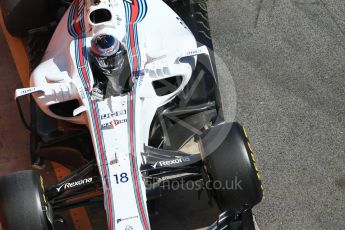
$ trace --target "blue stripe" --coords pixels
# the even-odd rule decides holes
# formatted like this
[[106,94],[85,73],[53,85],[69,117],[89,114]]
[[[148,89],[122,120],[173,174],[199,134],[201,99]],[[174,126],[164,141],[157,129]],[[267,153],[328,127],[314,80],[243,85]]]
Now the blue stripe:
[[139,72],[137,72],[141,70],[140,66],[141,68],[141,59],[139,45],[137,29],[137,24],[135,24],[134,26],[133,24],[134,32],[135,46],[137,55],[138,65],[138,69],[136,74],[136,78],[140,77],[139,76]]
[[[126,27],[127,35],[127,41],[128,57],[130,61],[131,70],[132,74],[135,70],[135,77],[138,78],[140,73],[141,65],[141,60],[139,44],[137,30],[137,23],[143,20],[146,15],[147,9],[146,0],[138,0],[138,16],[134,22],[130,25],[131,12],[128,10],[130,6],[129,4],[125,2],[125,6],[127,19],[127,29]],[[134,81],[133,92],[133,97],[131,102],[129,98],[129,103],[132,103],[132,118],[129,114],[129,124],[128,128],[130,131],[130,122],[133,122],[133,143],[129,143],[129,148],[131,148],[131,144],[133,144],[134,154],[134,163],[130,157],[130,163],[133,173],[133,167],[137,168],[136,169],[136,175],[139,179],[141,176],[139,172],[139,168],[137,162],[136,154],[135,129],[136,131],[135,124],[135,97],[136,89],[138,81]],[[138,69],[134,70],[134,65],[133,67],[134,59],[133,54],[131,48],[131,42],[134,42],[134,47],[136,51],[137,58],[138,64]],[[143,203],[143,208],[145,207],[142,193],[141,184],[137,180],[139,193],[140,194],[136,194],[136,189],[133,183],[133,188],[135,193],[140,199]],[[140,218],[143,226],[145,226],[144,222],[144,218],[146,219],[149,226],[149,220],[147,210],[144,208],[144,215],[143,217],[140,210],[139,212]],[[130,33],[129,32],[132,25],[134,37],[134,41],[131,41]],[[136,199],[137,207],[140,209],[139,199]],[[134,182],[134,175],[132,175],[132,179]],[[130,111],[130,105],[127,110]]]
[[[89,79],[90,74],[89,65],[87,64],[88,62],[88,56],[86,46],[86,35],[85,30],[86,32],[84,21],[83,13],[82,13],[81,18],[81,22],[80,22],[82,30],[83,44],[83,51],[82,49],[84,61],[84,66],[86,70],[89,83],[90,83],[90,77]],[[85,11],[81,11],[83,12]]]
[[68,30],[71,36],[73,37],[77,37],[77,34],[74,29],[73,24],[74,10],[75,12],[75,5],[73,4],[71,4],[69,15],[68,22]]
[[[127,102],[127,111],[131,111],[130,110],[130,108],[131,98],[130,94],[129,92],[127,99],[128,97]],[[133,162],[131,158],[130,156],[130,166],[132,170],[134,166],[133,167]],[[140,219],[143,225],[144,225],[142,217],[140,211],[137,213],[139,213]],[[133,182],[135,181],[134,174],[133,175],[133,170],[130,171],[132,171],[131,176]],[[129,112],[127,118],[128,116],[128,121],[132,120],[131,119],[131,113]],[[135,199],[135,200],[137,207],[138,209],[139,207],[138,199]],[[129,140],[128,144],[129,146],[129,150],[131,150],[131,144]],[[129,121],[127,126],[129,131],[130,129],[130,122]],[[135,189],[135,185],[133,184],[134,189],[134,193],[136,194]]]
[[[82,39],[82,57],[84,61],[84,66],[82,67],[86,69],[87,76],[87,80],[90,81],[90,72],[88,62],[88,58],[86,46],[86,37],[84,21],[83,17],[84,11],[84,4],[82,5],[78,14],[82,31],[81,38],[79,36],[76,32],[74,28],[74,15],[76,8],[75,4],[72,2],[70,12],[68,20],[68,30],[70,34],[74,37],[75,49],[75,56],[78,73],[83,84],[85,89],[87,89],[87,83],[83,77],[83,73],[80,67],[81,67],[79,51],[79,44],[78,46],[79,39]],[[100,131],[101,141],[103,139],[103,135],[101,129],[101,125],[99,113],[98,105],[99,104],[95,103],[96,115],[93,111],[93,107],[91,101],[91,96],[89,91],[85,90],[88,101],[89,107],[91,110],[90,112],[93,131],[97,135],[96,142],[96,146],[98,153],[101,153],[100,148],[100,141],[98,138],[97,130],[95,129],[96,125],[96,122],[93,117],[97,117],[98,121],[98,128]],[[106,168],[106,172],[104,172],[102,167],[103,163],[100,154],[96,154],[98,155],[99,162],[101,162],[100,173],[102,178],[103,184],[107,184],[107,181],[110,186],[110,199],[112,199],[112,190],[111,186],[109,169],[107,164],[105,164]],[[107,159],[105,149],[104,142],[102,141],[102,145],[104,158],[107,163]],[[110,220],[109,213],[109,205],[105,205],[106,206],[108,222]],[[104,197],[106,204],[110,203],[106,194]],[[115,227],[115,212],[113,212],[113,216],[112,219]],[[108,181],[106,180],[104,175],[108,175]]]
[[143,9],[142,2],[141,0],[138,0],[138,6],[139,10],[138,17],[136,20],[136,21],[140,21],[141,16],[143,15],[143,11],[140,9]]
[[[102,131],[101,130],[101,120],[100,120],[98,104],[96,103],[95,102],[96,113],[98,121],[99,126],[98,127],[100,131],[101,139],[104,140]],[[108,182],[110,190],[110,199],[112,199],[112,189],[111,182],[109,176],[110,178],[110,173],[109,171],[108,164],[106,164],[106,171],[108,176],[109,182]],[[105,162],[109,162],[107,160],[107,157],[105,149],[104,141],[102,141],[102,147],[104,152],[104,156]],[[113,214],[112,218],[113,222],[115,221],[115,210],[111,213]],[[109,212],[108,205],[107,206],[107,216],[109,216]],[[106,200],[108,204],[108,199],[106,195]],[[113,199],[112,202],[114,205]],[[113,223],[114,224],[115,226],[115,223]],[[104,179],[105,181],[105,178]]]
[[145,0],[139,0],[138,2],[141,10],[139,15],[137,21],[140,22],[145,18],[147,11],[147,4]]
[[129,30],[130,24],[129,26],[131,14],[130,8],[130,4],[128,2],[124,2],[125,9],[126,13],[126,19],[127,23],[126,30],[127,44],[127,48],[128,56],[131,68],[131,73],[133,70],[133,56],[130,43],[130,28]]
[[[139,192],[140,200],[144,203],[143,195],[141,185],[142,184],[138,183]],[[136,158],[135,157],[135,161],[137,177],[138,178],[142,177],[141,176],[140,171],[139,173],[140,167],[138,167],[138,166]],[[136,97],[133,97],[133,119],[135,116],[135,111]],[[148,225],[149,225],[149,220],[147,210],[144,208],[143,208]],[[134,84],[133,90],[133,94],[134,96],[136,92],[136,88],[138,83],[138,82],[137,80]],[[136,154],[137,152],[135,143],[135,135],[133,136],[134,146],[134,153]],[[136,129],[135,122],[133,124],[133,134],[137,133],[136,132]],[[149,227],[150,229],[150,226]]]

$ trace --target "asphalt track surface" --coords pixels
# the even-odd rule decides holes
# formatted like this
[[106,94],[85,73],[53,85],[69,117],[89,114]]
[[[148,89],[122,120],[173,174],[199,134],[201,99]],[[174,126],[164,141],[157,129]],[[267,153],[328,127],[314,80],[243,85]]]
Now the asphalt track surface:
[[[254,209],[260,229],[345,229],[345,129],[345,1],[338,0],[210,0],[208,4],[211,25],[216,53],[223,59],[231,73],[237,96],[236,120],[240,121],[247,129],[256,154],[263,179],[265,191],[265,199]],[[223,76],[219,79],[226,116],[232,118],[232,108],[228,107],[231,101],[229,89],[234,86],[229,78]]]
[[[344,229],[345,223],[345,129],[345,80],[345,2],[341,0],[295,0],[208,0],[209,15],[216,53],[228,67],[229,73],[220,76],[220,85],[226,117],[230,120],[234,119],[242,123],[247,129],[256,154],[263,179],[265,191],[265,198],[254,210],[260,229]],[[14,169],[9,166],[9,162],[15,162],[17,169],[28,169],[28,154],[14,155],[15,151],[26,152],[28,147],[27,137],[17,115],[9,117],[8,112],[14,111],[13,94],[15,88],[20,87],[19,78],[15,80],[16,76],[7,46],[2,43],[0,54],[0,72],[3,77],[3,86],[1,96],[1,148],[3,163],[0,164],[2,174]],[[194,191],[168,194],[157,202],[158,215],[151,220],[154,229],[185,229],[198,228],[210,223],[218,213],[215,208],[209,209],[203,193],[201,202],[194,202],[199,198]],[[15,133],[12,128],[23,130]],[[0,33],[1,43],[5,42]]]

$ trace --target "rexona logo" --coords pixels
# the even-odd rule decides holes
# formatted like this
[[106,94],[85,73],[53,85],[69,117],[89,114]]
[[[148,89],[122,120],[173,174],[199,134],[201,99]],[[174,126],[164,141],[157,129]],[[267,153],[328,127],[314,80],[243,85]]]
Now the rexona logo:
[[166,161],[162,161],[156,162],[153,166],[153,168],[156,168],[157,166],[161,167],[168,166],[172,166],[183,163],[191,161],[189,157],[183,157],[181,158],[180,158],[172,160]]
[[71,189],[79,186],[88,184],[92,182],[93,180],[93,178],[91,177],[89,178],[88,178],[81,180],[69,183],[66,183],[62,185],[61,186],[56,188],[59,193],[61,189],[61,188],[66,189]]

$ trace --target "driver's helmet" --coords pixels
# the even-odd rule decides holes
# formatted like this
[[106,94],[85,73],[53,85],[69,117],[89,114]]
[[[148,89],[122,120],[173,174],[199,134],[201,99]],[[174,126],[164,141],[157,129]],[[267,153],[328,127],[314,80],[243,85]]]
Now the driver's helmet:
[[106,34],[99,34],[94,37],[91,42],[91,50],[93,54],[95,60],[97,64],[101,71],[105,74],[110,74],[115,70],[122,67],[123,61],[123,56],[120,51],[120,47],[121,45],[119,41],[114,37],[112,35]]

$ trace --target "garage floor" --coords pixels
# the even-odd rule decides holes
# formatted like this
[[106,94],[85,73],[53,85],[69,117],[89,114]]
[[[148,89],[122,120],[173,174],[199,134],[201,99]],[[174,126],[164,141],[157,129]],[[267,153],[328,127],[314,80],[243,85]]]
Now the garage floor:
[[[243,123],[247,129],[257,155],[265,189],[265,197],[262,203],[254,209],[260,229],[344,229],[345,223],[345,100],[345,7],[344,0],[209,0],[209,11],[216,52],[231,72],[220,76],[220,84],[225,111],[229,119],[236,115],[235,119]],[[20,81],[2,33],[0,31],[0,72],[2,80],[2,91],[0,99],[0,175],[19,170],[30,168],[28,156],[28,136],[20,122],[13,99],[14,88],[21,86]],[[152,219],[154,229],[183,229],[200,228],[211,222],[216,215],[217,210],[206,211],[206,202],[195,202],[197,198],[195,193],[171,194],[159,201],[160,215]],[[44,172],[49,181],[53,181],[55,176],[48,166]],[[236,102],[229,91],[233,86],[236,90]],[[170,220],[177,224],[167,225]],[[99,210],[96,206],[92,213]],[[97,220],[93,220],[94,225],[98,224]],[[74,228],[71,220],[70,229]]]

